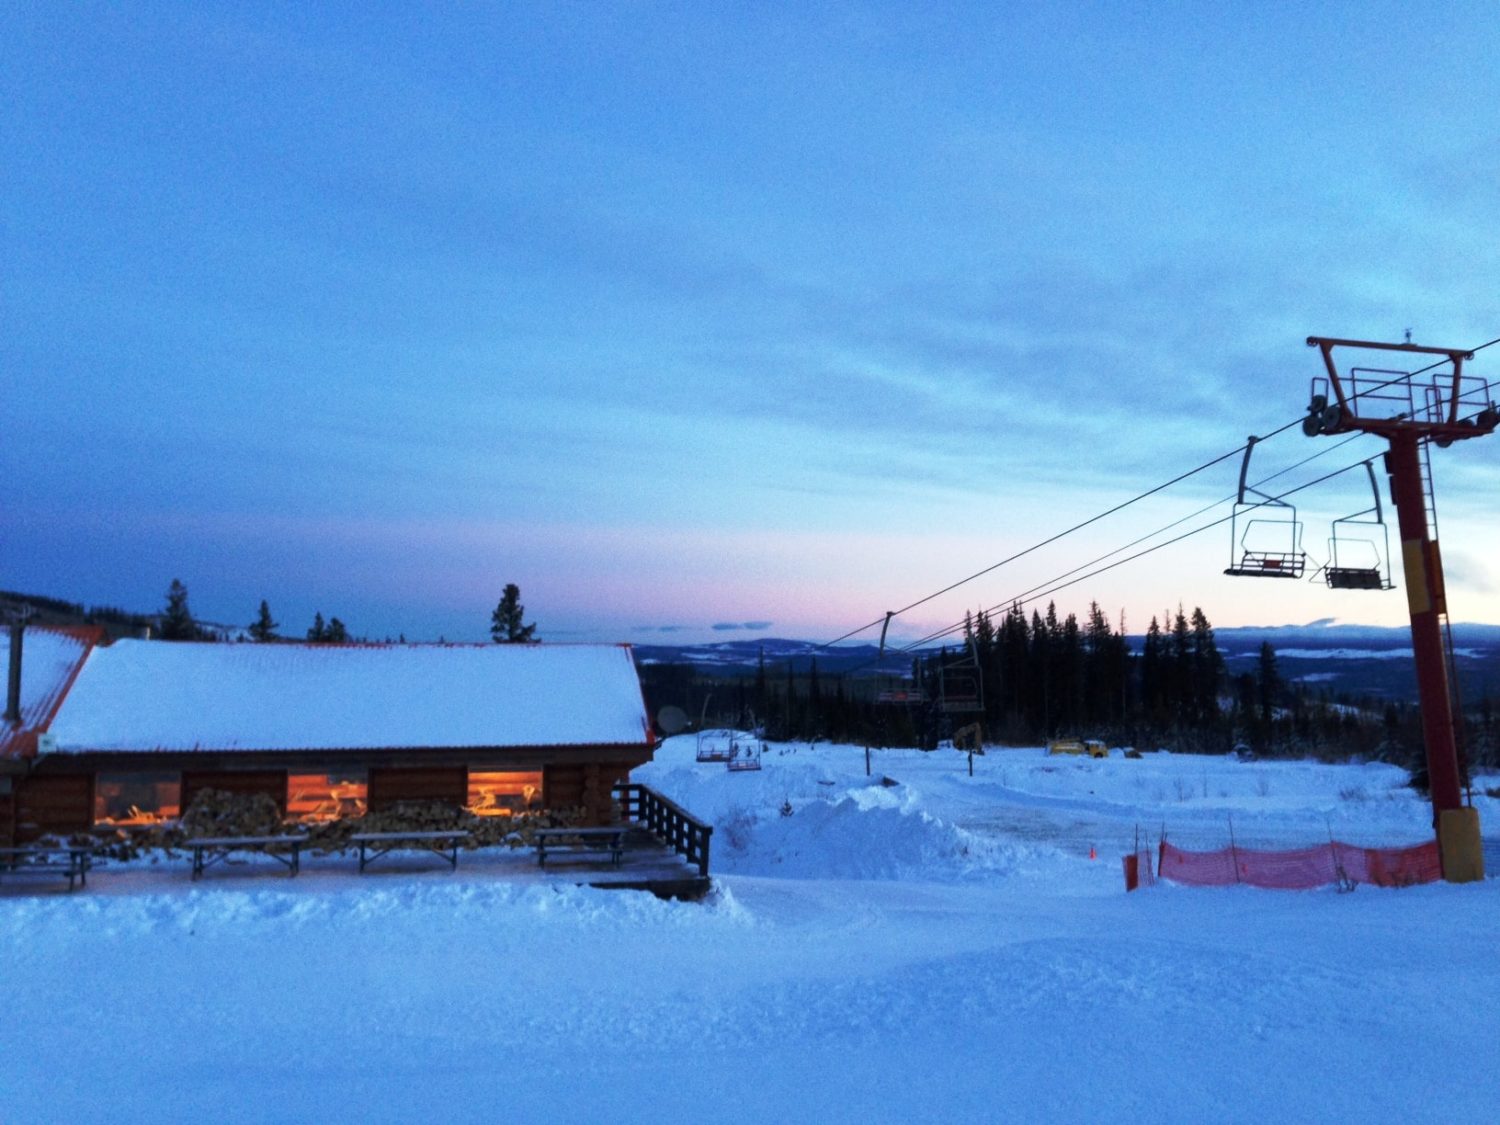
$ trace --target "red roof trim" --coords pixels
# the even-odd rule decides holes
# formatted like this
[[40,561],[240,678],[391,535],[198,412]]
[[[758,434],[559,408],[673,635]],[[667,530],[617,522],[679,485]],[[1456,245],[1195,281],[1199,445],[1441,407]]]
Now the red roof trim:
[[[82,644],[81,652],[61,684],[52,688],[50,696],[43,696],[43,714],[38,718],[34,713],[30,723],[23,714],[21,726],[15,728],[0,724],[0,757],[31,759],[36,757],[38,746],[38,735],[48,729],[94,648],[107,643],[106,631],[102,626],[31,626],[28,631],[44,631],[71,637]],[[24,679],[24,643],[23,639],[23,683]]]

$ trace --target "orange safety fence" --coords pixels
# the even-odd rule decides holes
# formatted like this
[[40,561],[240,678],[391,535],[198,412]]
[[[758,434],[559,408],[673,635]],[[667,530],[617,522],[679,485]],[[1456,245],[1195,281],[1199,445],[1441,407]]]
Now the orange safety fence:
[[1287,851],[1261,851],[1230,846],[1213,852],[1187,852],[1163,840],[1159,848],[1159,877],[1192,886],[1223,886],[1239,884],[1278,889],[1307,889],[1334,884],[1349,885],[1364,883],[1380,886],[1405,886],[1438,881],[1441,877],[1440,855],[1436,841],[1400,848],[1364,848],[1337,842]]
[[1153,867],[1154,853],[1149,847],[1138,847],[1134,853],[1123,856],[1122,861],[1127,892],[1141,887],[1155,885],[1156,877]]

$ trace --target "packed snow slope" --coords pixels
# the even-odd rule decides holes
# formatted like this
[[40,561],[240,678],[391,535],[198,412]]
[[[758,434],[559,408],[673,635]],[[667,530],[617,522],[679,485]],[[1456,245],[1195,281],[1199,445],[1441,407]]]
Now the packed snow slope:
[[[0,1073],[0,1121],[18,1123],[90,1120],[658,1122],[667,1121],[1041,1121],[1488,1120],[1500,1093],[1492,1014],[1500,1003],[1500,882],[1344,893],[1157,887],[1125,895],[1118,856],[1141,833],[1208,848],[1235,839],[1288,847],[1328,838],[1397,845],[1425,838],[1428,810],[1390,766],[1244,762],[1160,754],[1137,760],[1050,759],[1039,750],[993,751],[973,761],[958,753],[876,752],[869,778],[859,747],[768,745],[759,773],[696,762],[693,735],[671,739],[637,776],[714,823],[715,895],[690,905],[543,880],[529,863],[465,855],[456,874],[418,864],[360,878],[346,857],[310,861],[296,880],[253,861],[189,882],[186,860],[108,867],[72,896],[43,884],[0,883],[0,985],[8,1009]],[[1479,799],[1486,828],[1500,826],[1495,800]]]

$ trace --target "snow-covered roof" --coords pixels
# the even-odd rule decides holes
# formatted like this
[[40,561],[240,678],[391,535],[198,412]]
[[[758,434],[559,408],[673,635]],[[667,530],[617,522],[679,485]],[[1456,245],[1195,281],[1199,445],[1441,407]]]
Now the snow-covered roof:
[[[24,630],[21,665],[20,703],[21,723],[15,728],[0,720],[0,756],[29,753],[35,745],[37,732],[45,729],[75,676],[96,642],[103,638],[102,630],[90,627],[66,629],[33,625]],[[8,692],[10,668],[10,639],[8,630],[0,629],[0,692]]]
[[650,746],[649,727],[631,651],[620,645],[361,645],[177,643],[125,639],[93,651],[51,725],[59,753],[102,751],[293,750],[618,745]]

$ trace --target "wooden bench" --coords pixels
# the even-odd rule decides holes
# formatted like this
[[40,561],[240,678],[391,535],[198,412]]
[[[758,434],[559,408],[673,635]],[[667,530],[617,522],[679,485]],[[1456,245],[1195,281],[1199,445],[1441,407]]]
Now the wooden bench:
[[92,866],[95,844],[83,845],[41,845],[6,848],[0,849],[0,875],[26,875],[58,872],[67,878],[69,893],[75,889],[75,885],[86,886],[87,874]]
[[362,875],[368,865],[393,851],[400,849],[427,851],[447,861],[451,870],[456,871],[458,848],[471,839],[467,829],[448,830],[397,831],[358,833],[348,838],[359,847],[359,870]]
[[[305,835],[233,836],[221,837],[198,837],[186,840],[183,845],[193,850],[192,879],[199,879],[206,869],[224,860],[233,852],[252,851],[266,855],[287,867],[291,876],[295,876],[300,869],[300,847],[310,838]],[[280,854],[272,848],[290,848],[290,855]]]
[[619,866],[624,852],[624,839],[629,826],[612,826],[608,827],[574,827],[540,828],[533,831],[540,866],[544,867],[549,853],[558,853],[574,856],[608,856],[612,865]]

